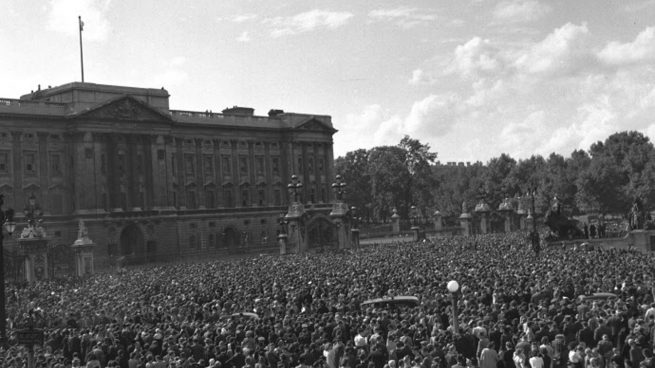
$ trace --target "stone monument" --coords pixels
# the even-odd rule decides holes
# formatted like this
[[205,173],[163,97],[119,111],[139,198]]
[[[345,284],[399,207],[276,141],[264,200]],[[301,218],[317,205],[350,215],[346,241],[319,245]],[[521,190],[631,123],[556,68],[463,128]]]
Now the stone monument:
[[77,238],[71,246],[72,249],[75,255],[75,264],[76,276],[81,277],[86,275],[90,275],[94,273],[94,261],[93,250],[96,244],[88,237],[88,232],[83,220],[79,220],[78,226],[79,226]]

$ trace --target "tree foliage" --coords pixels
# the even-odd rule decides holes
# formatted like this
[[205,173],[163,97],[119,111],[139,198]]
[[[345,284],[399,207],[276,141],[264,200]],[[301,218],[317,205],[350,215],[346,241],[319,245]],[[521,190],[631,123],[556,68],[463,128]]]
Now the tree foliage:
[[461,212],[462,203],[467,202],[470,211],[476,202],[483,198],[492,208],[496,208],[506,197],[514,197],[536,190],[535,205],[538,212],[544,212],[552,205],[555,196],[568,214],[587,212],[603,214],[625,214],[637,197],[649,208],[655,207],[655,149],[648,137],[637,131],[615,133],[605,140],[594,143],[588,151],[576,150],[568,157],[553,153],[546,158],[536,155],[517,161],[505,153],[484,163],[477,162],[472,164],[436,162],[437,153],[432,151],[430,146],[406,135],[396,146],[383,146],[353,151],[335,160],[335,167],[348,184],[346,198],[349,203],[363,209],[371,220],[384,220],[390,216],[393,208],[397,208],[400,215],[406,217],[411,206],[416,205],[426,217],[437,209],[447,216],[458,216]]

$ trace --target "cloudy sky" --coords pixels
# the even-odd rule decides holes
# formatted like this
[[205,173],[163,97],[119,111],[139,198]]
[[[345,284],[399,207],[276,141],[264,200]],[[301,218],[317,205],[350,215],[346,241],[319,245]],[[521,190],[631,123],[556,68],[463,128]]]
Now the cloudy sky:
[[585,148],[619,130],[638,130],[655,139],[655,0],[529,0],[321,1],[209,0],[199,1],[159,0],[50,0],[3,0],[0,27],[0,97],[15,98],[41,85],[56,85],[80,80],[77,16],[83,19],[85,78],[87,82],[158,88],[164,86],[171,95],[172,109],[218,111],[233,105],[254,107],[257,115],[265,115],[270,109],[331,115],[338,132],[334,138],[335,157],[358,148],[397,144],[405,134],[429,144],[442,161],[483,161],[507,153],[517,159],[556,152],[568,157],[574,149]]

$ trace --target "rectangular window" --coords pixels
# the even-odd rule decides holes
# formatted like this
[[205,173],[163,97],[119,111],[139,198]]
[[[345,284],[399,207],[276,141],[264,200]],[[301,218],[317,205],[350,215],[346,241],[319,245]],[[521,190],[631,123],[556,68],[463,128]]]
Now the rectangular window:
[[223,176],[227,176],[228,177],[232,176],[232,172],[231,157],[229,156],[222,156],[222,172]]
[[203,158],[203,169],[204,177],[207,178],[212,178],[214,175],[214,171],[213,156],[211,155],[204,155]]
[[176,176],[176,157],[175,153],[172,153],[171,156],[171,174],[172,176]]
[[312,175],[314,174],[314,159],[313,157],[309,157],[307,161],[308,171],[309,174]]
[[195,209],[197,207],[196,204],[196,195],[195,191],[187,191],[187,208],[191,209]]
[[279,157],[272,157],[271,160],[271,167],[272,175],[275,176],[280,176],[280,161]]
[[303,159],[302,157],[298,157],[297,160],[297,173],[298,175],[302,175],[304,171]]
[[33,151],[26,151],[23,156],[24,168],[24,172],[25,176],[36,176],[37,174],[37,153]]
[[243,190],[242,188],[241,195],[242,205],[243,207],[247,207],[249,204],[249,190],[245,188]]
[[10,172],[10,151],[9,151],[4,150],[0,151],[0,175],[8,175]]
[[274,189],[274,205],[278,206],[281,205],[281,191],[279,188],[275,188],[277,189]]
[[322,158],[318,158],[317,168],[318,172],[318,175],[320,175],[324,173],[324,158],[320,157]]
[[207,190],[205,194],[206,208],[214,208],[215,206],[215,200],[214,191],[212,190]]
[[108,197],[107,193],[105,193],[103,192],[101,196],[101,201],[102,209],[104,209],[106,211],[110,210],[109,209]]
[[191,177],[195,176],[195,169],[194,160],[195,158],[193,154],[184,154],[185,174],[187,177]]
[[229,208],[235,207],[234,206],[233,195],[231,186],[223,189],[223,197],[224,207]]
[[239,173],[240,177],[244,177],[248,176],[248,166],[247,157],[245,156],[239,156]]
[[255,158],[255,169],[256,175],[261,176],[265,175],[264,174],[264,157],[262,156],[258,156],[256,157]]
[[265,196],[265,192],[264,188],[259,188],[258,191],[258,202],[259,206],[264,206],[265,204],[266,199]]
[[51,153],[50,156],[50,176],[53,177],[58,177],[62,176],[61,163],[61,155],[58,153]]

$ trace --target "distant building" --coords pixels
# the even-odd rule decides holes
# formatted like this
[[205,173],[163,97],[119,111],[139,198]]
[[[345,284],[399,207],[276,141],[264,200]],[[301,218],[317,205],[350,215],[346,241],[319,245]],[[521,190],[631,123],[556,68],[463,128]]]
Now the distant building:
[[[118,257],[142,261],[165,260],[187,255],[220,252],[265,246],[274,247],[280,213],[286,210],[288,195],[286,186],[292,174],[298,175],[304,185],[303,199],[316,213],[327,212],[333,195],[329,187],[334,178],[332,137],[335,132],[330,116],[290,113],[272,109],[267,116],[255,116],[253,108],[237,107],[228,108],[219,113],[169,110],[169,93],[164,89],[137,88],[76,82],[33,92],[16,99],[0,99],[0,193],[5,193],[5,209],[12,206],[20,217],[29,196],[34,194],[43,209],[51,246],[67,249],[76,237],[78,220],[84,220],[90,237],[96,243],[95,258],[100,267]],[[315,228],[326,232],[328,217],[317,215],[307,231],[317,239],[322,238]]]

